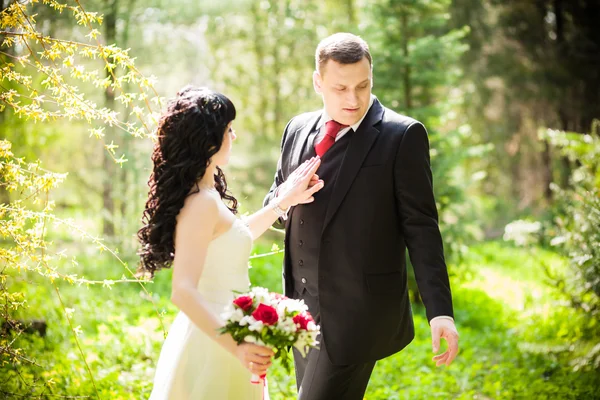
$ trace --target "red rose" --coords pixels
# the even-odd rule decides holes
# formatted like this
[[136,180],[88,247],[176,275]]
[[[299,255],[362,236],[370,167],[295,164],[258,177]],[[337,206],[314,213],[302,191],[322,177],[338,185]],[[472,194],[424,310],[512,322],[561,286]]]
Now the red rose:
[[275,324],[278,320],[278,315],[276,309],[270,306],[260,303],[257,308],[251,315],[258,321],[262,321],[266,325],[271,325]]
[[293,322],[298,325],[299,325],[300,329],[307,330],[308,324],[310,322],[314,322],[310,314],[305,313],[301,313],[293,317]]
[[244,311],[248,310],[252,307],[253,303],[253,299],[249,296],[240,296],[233,301],[233,303]]

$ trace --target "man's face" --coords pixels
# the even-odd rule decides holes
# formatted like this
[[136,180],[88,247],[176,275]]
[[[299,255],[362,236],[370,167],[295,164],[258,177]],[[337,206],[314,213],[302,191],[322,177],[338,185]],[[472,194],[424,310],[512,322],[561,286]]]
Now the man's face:
[[328,60],[319,74],[316,70],[313,75],[313,82],[315,90],[322,95],[325,108],[330,117],[340,123],[346,125],[352,125],[360,120],[367,111],[370,101],[372,82],[372,73],[370,64],[367,58],[363,57],[359,62],[352,64],[342,64],[332,60]]

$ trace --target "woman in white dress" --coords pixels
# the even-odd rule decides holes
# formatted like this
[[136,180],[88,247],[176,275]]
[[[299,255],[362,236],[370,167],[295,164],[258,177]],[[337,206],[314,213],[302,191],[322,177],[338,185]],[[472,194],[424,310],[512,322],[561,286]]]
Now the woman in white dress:
[[249,290],[248,261],[253,240],[262,234],[291,206],[313,201],[312,195],[324,186],[315,173],[321,161],[317,158],[307,161],[278,189],[278,202],[260,210],[243,221],[236,217],[237,201],[227,190],[225,177],[220,167],[228,163],[232,142],[236,137],[232,124],[236,114],[235,107],[227,97],[208,89],[187,86],[169,104],[159,123],[158,138],[152,155],[153,171],[149,181],[150,191],[143,217],[144,226],[138,233],[142,246],[140,254],[142,267],[151,274],[163,268],[173,267],[171,300],[180,310],[171,327],[160,354],[156,370],[151,400],[202,400],[233,400],[260,399],[267,395],[265,386],[250,383],[251,374],[264,375],[271,364],[273,352],[268,348],[248,343],[238,345],[230,335],[219,335],[216,330],[225,324],[219,315],[232,300],[235,292]]

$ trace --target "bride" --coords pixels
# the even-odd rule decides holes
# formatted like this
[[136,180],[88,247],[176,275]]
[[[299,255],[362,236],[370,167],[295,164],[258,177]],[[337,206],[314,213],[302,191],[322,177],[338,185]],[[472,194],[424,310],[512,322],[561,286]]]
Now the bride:
[[250,383],[251,374],[264,375],[271,364],[273,352],[268,348],[249,343],[238,344],[228,335],[218,335],[216,330],[224,324],[219,315],[233,298],[233,292],[249,290],[248,263],[252,243],[292,206],[313,201],[312,195],[324,186],[315,173],[321,161],[316,157],[301,165],[279,189],[277,201],[242,220],[237,217],[237,200],[228,192],[224,174],[220,167],[228,163],[232,144],[236,136],[231,124],[236,115],[235,107],[227,97],[208,89],[187,86],[178,93],[159,122],[157,142],[152,155],[153,171],[149,180],[149,195],[143,215],[144,226],[137,233],[142,245],[140,266],[152,275],[159,269],[173,267],[171,300],[180,310],[170,329],[161,351],[156,370],[151,400],[222,399],[240,400],[259,399],[268,394],[263,386]]

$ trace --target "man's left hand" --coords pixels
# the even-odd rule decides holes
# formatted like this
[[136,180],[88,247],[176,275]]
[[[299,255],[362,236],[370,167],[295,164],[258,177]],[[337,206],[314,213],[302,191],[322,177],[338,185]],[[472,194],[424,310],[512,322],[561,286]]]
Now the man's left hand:
[[431,327],[433,352],[436,353],[440,350],[440,340],[441,338],[445,339],[448,344],[448,349],[443,353],[433,357],[433,361],[436,362],[436,366],[444,365],[449,366],[455,358],[459,351],[458,344],[459,336],[455,325],[452,320],[444,318],[431,320]]

